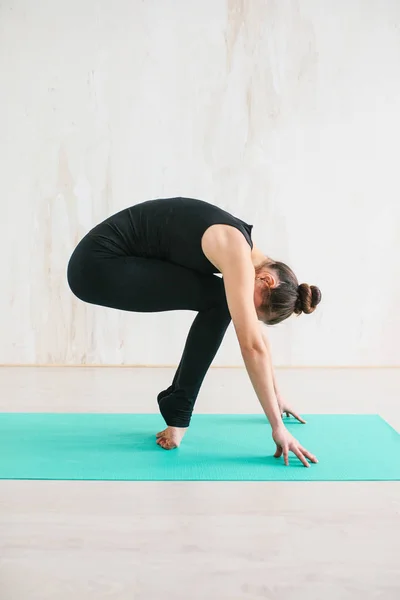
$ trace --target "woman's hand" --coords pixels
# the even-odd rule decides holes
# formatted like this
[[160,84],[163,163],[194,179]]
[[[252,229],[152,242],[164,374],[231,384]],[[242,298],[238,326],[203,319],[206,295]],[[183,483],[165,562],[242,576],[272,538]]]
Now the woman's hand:
[[285,412],[287,417],[293,416],[296,419],[301,423],[304,424],[307,422],[299,415],[294,411],[281,395],[279,392],[276,392],[276,395],[280,411],[282,416]]
[[307,450],[292,436],[283,424],[272,431],[272,436],[276,444],[277,448],[274,456],[279,459],[283,454],[285,465],[289,466],[289,451],[294,453],[306,468],[310,466],[307,459],[313,463],[317,463],[317,458]]

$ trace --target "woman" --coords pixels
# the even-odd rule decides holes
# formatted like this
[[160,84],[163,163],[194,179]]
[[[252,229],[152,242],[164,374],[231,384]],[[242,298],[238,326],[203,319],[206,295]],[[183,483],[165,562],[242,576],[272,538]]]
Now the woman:
[[68,267],[68,282],[73,293],[85,302],[127,311],[152,312],[175,310],[192,310],[198,312],[189,332],[182,357],[171,386],[158,395],[159,408],[168,428],[157,434],[157,442],[164,450],[178,447],[189,425],[195,402],[205,375],[213,360],[232,319],[244,362],[255,391],[272,428],[272,436],[276,444],[276,458],[283,455],[286,466],[290,450],[306,465],[317,460],[287,430],[282,419],[282,412],[290,413],[300,420],[283,401],[278,402],[268,344],[261,331],[260,322],[270,325],[281,322],[292,314],[311,313],[320,301],[322,295],[317,287],[299,284],[294,274],[285,264],[269,259],[254,246],[251,238],[252,226],[216,206],[199,200],[184,198],[173,198],[148,201],[120,211],[93,228],[80,242],[71,256]]

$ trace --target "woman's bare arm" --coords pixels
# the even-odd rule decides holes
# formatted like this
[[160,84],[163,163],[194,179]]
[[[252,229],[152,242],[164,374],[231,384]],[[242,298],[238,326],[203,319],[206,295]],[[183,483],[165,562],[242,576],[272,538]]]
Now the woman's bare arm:
[[287,417],[292,416],[301,423],[305,424],[306,422],[288,403],[284,398],[278,388],[274,369],[272,360],[271,347],[267,333],[263,331],[264,325],[260,323],[262,336],[269,355],[269,361],[271,365],[272,374],[274,389],[276,396],[281,415],[286,414]]
[[268,352],[262,336],[254,303],[254,285],[255,275],[254,266],[251,260],[251,251],[242,234],[237,229],[229,228],[229,230],[223,230],[217,235],[203,236],[203,250],[211,262],[222,272],[228,305],[245,365],[254,389],[262,407],[273,429],[277,428],[282,423],[281,416],[273,384],[273,375]]
[[266,327],[265,326],[264,324],[260,323],[262,337],[266,347],[269,356],[269,360],[271,365],[272,376],[275,393],[278,394],[278,388],[275,371],[274,370],[272,360],[271,347],[267,333],[262,329]]
[[245,365],[256,394],[272,428],[272,435],[277,447],[275,455],[278,458],[283,455],[285,464],[289,464],[289,451],[293,452],[305,466],[309,467],[308,459],[313,462],[317,462],[316,458],[297,441],[288,431],[282,421],[273,382],[273,374],[268,352],[261,333],[254,301],[254,290],[255,272],[251,257],[250,249],[242,234],[234,228],[218,228],[217,233],[209,233],[213,226],[204,235],[202,241],[202,248],[208,259],[219,269],[223,276],[228,305]]

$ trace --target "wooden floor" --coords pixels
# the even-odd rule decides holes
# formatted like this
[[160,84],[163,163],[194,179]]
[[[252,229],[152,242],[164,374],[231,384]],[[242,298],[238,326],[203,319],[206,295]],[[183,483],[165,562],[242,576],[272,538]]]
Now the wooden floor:
[[[396,482],[291,483],[183,482],[52,482],[0,481],[0,600],[129,600],[259,600],[400,600],[400,484]],[[173,377],[170,369],[0,368],[0,411],[115,411],[150,412],[156,409],[155,396]],[[296,408],[304,412],[377,412],[400,430],[400,370],[285,370],[277,373],[281,386]],[[244,370],[212,369],[208,375],[198,402],[198,412],[255,412],[259,409]],[[382,461],[400,459],[382,454]]]

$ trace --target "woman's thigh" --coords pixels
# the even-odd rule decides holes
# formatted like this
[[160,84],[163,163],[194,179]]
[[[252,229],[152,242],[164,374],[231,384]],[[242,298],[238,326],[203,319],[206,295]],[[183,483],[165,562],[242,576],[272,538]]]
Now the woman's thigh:
[[84,238],[75,250],[69,262],[67,275],[70,288],[77,297],[86,302],[122,310],[138,312],[155,312],[177,310],[185,310],[204,311],[222,302],[226,302],[222,278],[212,275],[205,275],[178,265],[157,259],[118,255],[107,251],[89,238]]

